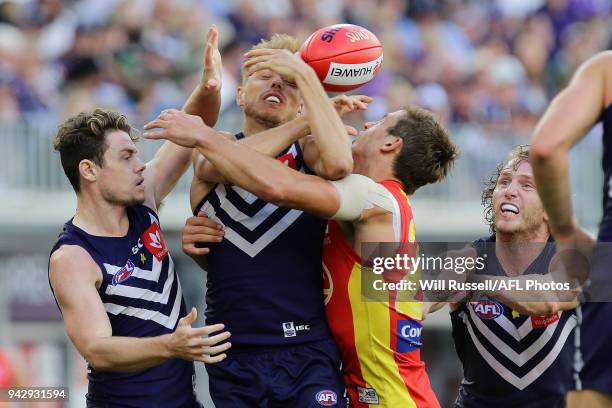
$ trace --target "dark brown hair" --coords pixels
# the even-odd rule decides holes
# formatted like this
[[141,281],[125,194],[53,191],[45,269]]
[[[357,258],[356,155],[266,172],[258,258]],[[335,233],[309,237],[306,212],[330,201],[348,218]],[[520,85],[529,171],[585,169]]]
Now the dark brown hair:
[[435,118],[432,112],[415,106],[405,107],[406,117],[401,119],[393,126],[387,130],[388,134],[402,138],[402,147],[394,162],[393,169],[394,175],[404,184],[407,194],[412,194],[422,186],[441,181],[449,172],[458,156],[458,151],[455,145],[451,142],[448,132]]
[[493,216],[493,194],[497,184],[497,182],[502,171],[510,165],[514,171],[524,162],[529,162],[529,145],[518,145],[512,149],[508,156],[508,160],[505,162],[498,165],[496,169],[485,182],[485,186],[481,196],[481,202],[484,207],[484,216],[485,220],[489,225],[490,232],[495,234],[495,228]]
[[104,163],[104,154],[108,147],[105,140],[106,133],[110,130],[122,130],[129,134],[132,140],[136,141],[138,136],[132,134],[131,129],[126,116],[113,111],[98,108],[91,112],[82,112],[75,116],[68,119],[59,126],[53,145],[55,150],[59,152],[62,166],[66,175],[77,194],[80,189],[79,164],[82,160],[89,159],[101,167]]

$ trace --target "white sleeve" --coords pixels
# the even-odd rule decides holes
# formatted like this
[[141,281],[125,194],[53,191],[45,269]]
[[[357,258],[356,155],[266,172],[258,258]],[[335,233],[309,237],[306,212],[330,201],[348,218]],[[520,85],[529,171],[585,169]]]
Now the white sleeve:
[[385,187],[369,178],[358,174],[352,174],[343,179],[330,182],[336,187],[340,197],[340,206],[337,212],[330,219],[345,221],[351,221],[359,219],[361,217],[363,210],[376,206],[394,214],[395,205],[391,194]]

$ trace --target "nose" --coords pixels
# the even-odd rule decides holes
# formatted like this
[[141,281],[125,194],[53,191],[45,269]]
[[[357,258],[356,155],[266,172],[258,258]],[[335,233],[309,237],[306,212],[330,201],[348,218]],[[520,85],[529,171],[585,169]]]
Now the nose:
[[274,75],[271,80],[272,82],[271,87],[272,85],[272,88],[282,89],[282,88],[284,84],[283,78],[279,75],[277,74],[278,75]]
[[141,173],[145,170],[146,166],[146,162],[145,164],[139,157],[137,160],[136,173]]
[[367,122],[364,124],[364,128],[367,129],[371,127],[376,123],[374,122]]
[[511,182],[506,188],[504,192],[504,195],[506,198],[510,198],[517,197],[517,190],[515,182]]

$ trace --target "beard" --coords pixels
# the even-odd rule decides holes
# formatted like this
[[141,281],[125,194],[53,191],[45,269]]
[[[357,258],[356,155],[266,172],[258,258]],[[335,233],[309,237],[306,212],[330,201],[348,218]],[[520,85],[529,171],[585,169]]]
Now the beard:
[[500,222],[499,224],[495,216],[493,220],[495,226],[496,232],[511,235],[521,239],[527,239],[537,235],[546,223],[542,218],[535,214],[523,211],[522,218],[519,222],[514,223],[510,226],[505,226]]
[[141,196],[133,193],[129,195],[122,196],[112,191],[102,191],[102,195],[105,200],[106,201],[111,204],[125,207],[129,207],[143,204],[145,200],[144,192]]
[[276,115],[265,112],[262,112],[258,110],[251,105],[246,105],[244,112],[246,116],[251,118],[261,125],[268,129],[277,127],[283,123],[283,120]]

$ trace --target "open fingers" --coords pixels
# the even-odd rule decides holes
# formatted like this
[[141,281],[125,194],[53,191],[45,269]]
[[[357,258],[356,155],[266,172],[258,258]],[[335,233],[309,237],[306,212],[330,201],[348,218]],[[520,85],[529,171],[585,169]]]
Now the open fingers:
[[213,356],[226,351],[232,346],[230,342],[225,343],[214,346],[204,347],[205,353],[206,353],[212,356]]
[[188,342],[191,347],[196,347],[213,346],[217,345],[222,342],[226,341],[231,336],[230,332],[226,331],[209,337],[200,337],[194,338]]
[[209,364],[214,364],[223,361],[227,356],[224,352],[223,354],[212,356],[205,354],[202,355],[195,359],[195,361],[198,361],[203,362]]
[[159,128],[165,128],[168,126],[168,122],[165,120],[158,118],[144,125],[144,130],[149,130]]
[[362,102],[368,104],[373,102],[373,98],[367,95],[354,95],[353,98]]
[[164,129],[164,130],[153,132],[147,132],[143,133],[143,138],[153,140],[157,140],[162,139],[169,140],[169,136],[168,131]]
[[284,53],[288,53],[288,51],[286,50],[274,49],[267,49],[263,48],[265,49],[259,49],[251,50],[245,53],[243,57],[250,59],[254,57],[264,56],[271,55],[275,55]]
[[214,325],[208,325],[197,328],[193,328],[191,335],[192,336],[196,336],[200,337],[209,335],[222,330],[226,327],[222,324],[216,324]]

